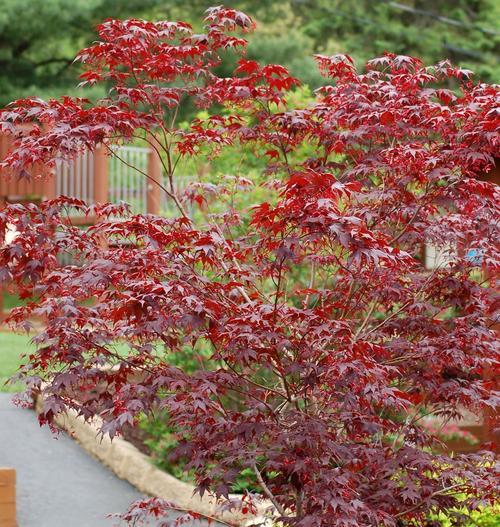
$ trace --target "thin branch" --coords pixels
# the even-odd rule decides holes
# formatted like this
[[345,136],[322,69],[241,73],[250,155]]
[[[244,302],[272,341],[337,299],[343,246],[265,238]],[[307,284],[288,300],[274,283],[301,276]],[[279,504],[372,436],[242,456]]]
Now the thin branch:
[[[250,303],[252,302],[250,298],[246,292],[241,286],[237,286],[236,288],[247,302]],[[219,235],[224,241],[226,248],[230,250],[230,248],[225,237],[217,224],[215,227]],[[232,262],[235,266],[238,271],[241,272],[241,269],[233,254],[231,254],[231,258]],[[224,261],[220,260],[221,266],[226,273],[229,273],[229,270]]]
[[[313,259],[311,266],[311,271],[309,283],[308,288],[310,290],[314,288],[316,271],[316,263]],[[306,309],[309,301],[310,293],[308,292],[304,300],[304,305]]]
[[[412,507],[406,510],[396,514],[394,517],[397,518],[404,516],[418,509],[427,502],[429,498],[435,497],[441,495],[445,495],[451,490],[458,488],[463,487],[463,483],[451,485],[433,493],[425,500],[418,503]],[[455,494],[457,493],[452,493]]]
[[255,463],[253,462],[252,467],[257,479],[264,492],[273,504],[274,506],[281,516],[285,517],[286,515],[285,511],[277,501],[275,497],[266,484],[263,479],[262,476]]
[[354,336],[354,338],[356,341],[358,337],[362,332],[366,326],[374,310],[378,303],[378,296],[377,299],[373,302],[366,315],[363,321]]
[[409,227],[410,227],[417,217],[423,205],[419,205],[410,219],[406,224],[405,226],[398,235],[393,238],[389,243],[390,245],[394,243],[400,239],[407,231]]
[[269,392],[273,393],[289,402],[290,400],[287,395],[274,389],[256,382],[249,378],[249,377],[242,374],[237,371],[227,360],[223,358],[223,360],[227,367],[239,378],[251,384],[256,387]]
[[[196,514],[207,520],[209,524],[214,523],[220,523],[229,527],[236,527],[239,525],[234,523],[230,523],[218,517],[211,516],[203,513],[197,512]],[[190,514],[193,512],[191,510],[178,507],[169,504],[166,508],[173,511]]]
[[420,289],[418,290],[413,298],[405,302],[400,308],[385,319],[377,325],[369,330],[365,336],[369,335],[380,328],[399,314],[403,311],[416,299],[419,294],[423,292],[425,288],[434,276],[437,270],[435,269],[428,277]]
[[124,160],[123,158],[114,152],[112,148],[107,145],[105,145],[109,152],[113,156],[130,168],[136,171],[141,174],[145,177],[150,181],[155,184],[169,196],[173,200],[180,212],[183,217],[191,221],[190,219],[176,195],[171,193],[167,188],[148,174],[142,170]]
[[281,257],[280,262],[278,268],[278,280],[276,284],[276,289],[274,301],[273,312],[273,324],[277,323],[276,322],[278,304],[281,286],[282,277],[283,263],[284,259],[282,258]]
[[71,64],[75,61],[74,60],[73,58],[65,58],[63,57],[57,58],[53,57],[55,58],[46,59],[41,61],[35,62],[33,62],[33,67],[38,67],[55,63],[60,63]]

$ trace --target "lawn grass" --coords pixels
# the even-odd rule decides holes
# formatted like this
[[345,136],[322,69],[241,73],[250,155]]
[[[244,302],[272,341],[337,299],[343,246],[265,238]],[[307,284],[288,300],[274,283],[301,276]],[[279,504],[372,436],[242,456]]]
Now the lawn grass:
[[33,345],[30,342],[31,337],[26,335],[20,335],[4,331],[0,331],[0,392],[18,392],[24,389],[23,384],[18,382],[5,384],[10,377],[15,374],[19,367],[23,362],[20,356],[34,349]]
[[[26,362],[21,356],[35,350],[35,346],[31,342],[31,337],[27,335],[21,335],[6,331],[0,331],[0,392],[19,392],[24,390],[24,384],[19,382],[13,383],[6,383],[17,371],[20,366]],[[128,346],[122,342],[118,342],[114,344],[113,348],[116,353],[125,357],[129,351]]]
[[15,307],[18,307],[22,305],[26,304],[27,301],[20,300],[18,296],[14,294],[7,292],[4,291],[3,294],[4,309],[7,311]]

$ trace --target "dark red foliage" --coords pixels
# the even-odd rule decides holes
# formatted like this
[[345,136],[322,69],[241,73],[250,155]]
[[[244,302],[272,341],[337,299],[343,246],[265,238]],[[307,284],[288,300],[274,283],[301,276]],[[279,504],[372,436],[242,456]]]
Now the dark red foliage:
[[[209,491],[224,499],[242,468],[251,468],[284,524],[300,527],[422,525],[429,512],[453,510],[460,494],[469,509],[494,498],[496,472],[492,452],[450,458],[431,449],[434,440],[418,423],[428,412],[450,419],[468,410],[478,414],[498,405],[498,393],[484,375],[499,366],[493,325],[499,303],[490,284],[498,268],[498,188],[477,178],[491,169],[499,150],[498,87],[470,83],[469,74],[445,62],[427,68],[415,58],[389,55],[368,62],[366,73],[359,73],[348,56],[317,57],[321,71],[334,79],[309,106],[288,110],[285,96],[299,82],[279,65],[263,65],[241,58],[232,77],[220,78],[214,73],[222,49],[244,50],[245,42],[234,30],[250,30],[254,23],[244,14],[223,7],[208,10],[206,34],[196,36],[185,23],[108,20],[100,26],[100,41],[81,52],[78,59],[88,66],[83,83],[111,82],[110,96],[95,105],[80,99],[17,101],[0,114],[1,130],[19,134],[16,147],[2,164],[16,172],[85,150],[143,136],[162,154],[167,191],[178,207],[177,219],[130,215],[125,208],[111,205],[92,206],[65,198],[34,205],[10,205],[0,212],[2,240],[10,227],[20,234],[0,249],[0,278],[37,300],[13,311],[9,322],[25,329],[34,315],[46,318],[47,326],[35,339],[38,348],[25,370],[31,386],[41,388],[46,398],[44,420],[70,407],[88,419],[98,413],[103,419],[103,433],[113,436],[143,413],[166,409],[181,438],[177,453],[189,459],[201,493]],[[229,208],[195,223],[186,213],[185,201],[172,183],[178,157],[227,147],[251,145],[269,160],[266,183],[278,196],[248,209]],[[208,367],[190,374],[175,367],[169,357],[186,348],[211,351]],[[187,98],[212,112],[210,119],[194,121],[188,131],[174,124],[178,106]],[[457,248],[447,265],[426,271],[421,258],[423,244]],[[67,222],[67,205],[99,218],[85,233]],[[215,199],[201,184],[196,191],[201,204]],[[73,254],[77,265],[60,265],[58,255]],[[128,342],[128,353],[114,351],[115,341]],[[467,255],[470,248],[480,255],[481,265]],[[26,122],[31,131],[15,132]]]

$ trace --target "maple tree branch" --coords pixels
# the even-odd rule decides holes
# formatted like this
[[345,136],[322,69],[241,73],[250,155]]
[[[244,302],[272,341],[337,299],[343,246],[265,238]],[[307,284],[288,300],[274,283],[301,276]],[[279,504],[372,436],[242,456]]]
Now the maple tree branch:
[[373,302],[365,316],[365,318],[356,332],[353,339],[357,340],[358,337],[362,332],[366,326],[375,308],[378,304],[378,296]]
[[400,239],[407,231],[412,224],[414,222],[423,206],[424,205],[419,205],[410,219],[405,225],[405,226],[397,236],[390,240],[389,245],[393,244],[394,243]]
[[107,145],[105,145],[108,150],[112,156],[116,157],[121,162],[130,168],[136,171],[145,177],[150,181],[155,184],[169,196],[173,200],[180,212],[183,217],[191,221],[185,210],[175,194],[171,193],[166,187],[152,177],[146,172],[131,164],[126,161],[120,156],[110,147]]
[[400,313],[406,309],[425,288],[429,282],[430,282],[437,270],[436,269],[431,273],[430,273],[427,279],[412,299],[408,300],[396,311],[386,318],[376,326],[372,328],[366,333],[365,337],[381,328],[384,325],[395,317]]
[[[310,278],[309,282],[308,289],[313,289],[314,287],[316,271],[316,263],[313,259],[311,266]],[[309,301],[310,293],[308,292],[304,300],[304,304],[307,309],[308,301]]]
[[[238,527],[239,523],[231,523],[218,517],[212,516],[201,512],[195,511],[195,518],[197,519],[200,517],[206,520],[209,525],[214,524],[220,523],[228,527]],[[188,514],[193,514],[193,511],[184,508],[169,504],[165,507],[169,510],[180,512]]]
[[[402,517],[408,514],[417,510],[429,500],[427,499],[434,497],[442,495],[448,495],[450,490],[453,490],[465,486],[461,483],[459,484],[451,485],[433,493],[425,500],[423,500],[418,503],[410,508],[396,514],[393,516],[396,518]],[[460,492],[454,492],[449,495],[458,494]]]
[[277,311],[279,299],[281,284],[282,276],[283,262],[283,258],[281,258],[278,267],[278,280],[276,284],[275,282],[276,287],[275,296],[273,304],[273,324],[277,323],[276,322],[277,315]]
[[249,377],[240,373],[225,359],[222,359],[226,365],[236,376],[260,389],[273,393],[289,402],[289,398],[285,394],[267,386],[261,384],[254,381]]
[[261,487],[266,495],[270,500],[273,504],[276,509],[282,517],[286,517],[285,511],[282,507],[278,502],[273,494],[268,487],[263,479],[261,474],[255,463],[253,463],[252,468]]
[[[236,286],[236,289],[240,292],[247,303],[252,303],[250,298],[244,289],[240,286]],[[215,227],[219,235],[224,241],[227,250],[230,251],[229,245],[219,226],[215,224]],[[235,258],[231,252],[231,258],[232,262],[235,266],[238,271],[241,272],[241,268]],[[229,273],[229,270],[222,258],[220,261],[221,266],[226,273]]]
[[298,518],[302,516],[303,514],[303,500],[304,496],[302,490],[297,490],[296,503],[296,517]]

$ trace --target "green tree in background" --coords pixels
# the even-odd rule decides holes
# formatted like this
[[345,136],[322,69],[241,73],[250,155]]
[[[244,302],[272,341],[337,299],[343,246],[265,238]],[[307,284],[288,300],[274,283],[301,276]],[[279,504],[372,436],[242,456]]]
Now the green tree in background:
[[[387,51],[418,56],[428,64],[447,58],[459,65],[473,70],[483,81],[496,82],[500,77],[499,45],[500,41],[500,2],[495,0],[309,0],[226,0],[225,5],[243,10],[259,21],[259,30],[250,37],[248,52],[250,58],[266,63],[281,63],[313,89],[322,82],[311,57],[313,53],[349,53],[358,63]],[[125,18],[134,16],[153,19],[168,18],[198,21],[205,8],[217,3],[212,0],[0,0],[0,106],[14,99],[35,94],[47,97],[70,92],[74,86],[75,70],[72,60],[77,50],[91,42],[95,37],[94,26],[105,18]]]
[[60,95],[75,85],[75,73],[72,64],[76,51],[83,46],[88,45],[95,37],[94,27],[106,17],[125,17],[143,15],[162,2],[158,0],[0,0],[0,102],[2,106],[10,100],[35,95],[47,97]]
[[500,2],[496,0],[336,0],[291,0],[291,5],[302,26],[302,31],[313,39],[315,49],[350,54],[362,62],[372,56],[377,56],[386,51],[420,57],[426,63],[433,63],[446,58],[458,65],[472,69],[481,80],[498,83],[500,76]]

